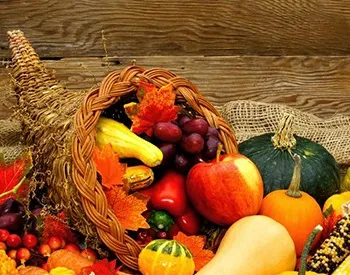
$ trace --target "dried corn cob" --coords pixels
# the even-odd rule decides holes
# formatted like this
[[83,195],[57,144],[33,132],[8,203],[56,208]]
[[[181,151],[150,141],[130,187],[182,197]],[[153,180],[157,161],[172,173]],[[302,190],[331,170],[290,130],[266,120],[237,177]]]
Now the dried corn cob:
[[331,274],[333,275],[339,275],[350,274],[350,256],[348,256],[334,272],[334,273]]
[[338,221],[334,227],[328,238],[324,240],[320,247],[316,252],[310,259],[307,264],[306,269],[309,271],[314,271],[314,272],[331,274],[343,262],[346,257],[350,255],[350,216],[345,216]]

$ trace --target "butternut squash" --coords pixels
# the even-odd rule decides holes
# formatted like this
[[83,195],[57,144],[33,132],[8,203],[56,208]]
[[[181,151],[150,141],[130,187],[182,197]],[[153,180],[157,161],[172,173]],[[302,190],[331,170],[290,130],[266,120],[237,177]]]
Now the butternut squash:
[[294,243],[285,227],[272,219],[265,216],[255,215],[242,218],[236,222],[229,228],[221,242],[217,252],[212,260],[197,273],[197,275],[211,275],[215,274],[226,275],[267,275],[276,274],[285,271],[290,271],[294,270],[296,262],[296,255]]
[[96,126],[96,130],[97,134],[96,138],[97,146],[101,148],[102,147],[107,144],[111,144],[113,149],[117,154],[119,158],[136,158],[143,162],[146,166],[153,167],[157,166],[162,163],[163,155],[161,150],[156,146],[135,134],[123,124],[112,119],[100,117]]

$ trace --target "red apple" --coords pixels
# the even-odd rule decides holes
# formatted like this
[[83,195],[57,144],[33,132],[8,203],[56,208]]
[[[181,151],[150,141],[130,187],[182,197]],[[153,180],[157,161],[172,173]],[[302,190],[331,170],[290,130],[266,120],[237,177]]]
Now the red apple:
[[259,170],[251,160],[240,154],[229,154],[221,156],[217,161],[216,159],[209,163],[199,163],[192,167],[188,174],[187,178],[186,187],[188,195],[194,207],[208,220],[218,225],[228,226],[243,217],[257,214],[260,208],[263,197],[263,182]]

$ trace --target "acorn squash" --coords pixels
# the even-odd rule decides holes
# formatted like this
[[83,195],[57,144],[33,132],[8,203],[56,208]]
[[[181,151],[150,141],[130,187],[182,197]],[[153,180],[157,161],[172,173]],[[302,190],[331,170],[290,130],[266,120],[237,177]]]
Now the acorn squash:
[[308,139],[295,135],[292,128],[292,115],[286,115],[282,120],[276,133],[269,133],[253,137],[239,144],[238,150],[242,154],[246,156],[254,162],[258,168],[262,176],[264,184],[264,196],[275,190],[283,189],[287,189],[291,181],[294,167],[294,161],[292,155],[297,154],[302,158],[303,164],[301,171],[301,183],[300,190],[305,192],[315,198],[321,206],[331,195],[339,192],[340,188],[340,177],[339,166],[334,158],[323,146]]

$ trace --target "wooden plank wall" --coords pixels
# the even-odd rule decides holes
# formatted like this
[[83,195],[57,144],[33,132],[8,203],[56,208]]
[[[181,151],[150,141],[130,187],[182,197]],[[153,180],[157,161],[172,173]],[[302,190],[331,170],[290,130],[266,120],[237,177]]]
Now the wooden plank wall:
[[[9,55],[6,32],[13,29],[22,29],[44,61],[70,89],[87,89],[99,81],[110,71],[129,65],[134,58],[140,66],[167,68],[193,81],[204,95],[216,105],[221,105],[230,100],[245,99],[283,103],[325,117],[339,113],[350,115],[350,0],[303,0],[281,1],[273,0],[253,1],[226,0],[216,1],[203,0],[183,1],[156,1],[86,0],[82,1],[34,0],[29,1],[11,0],[0,1],[0,87],[0,98],[7,104],[15,101],[8,97],[9,81],[7,66]],[[109,58],[107,63],[102,59],[105,55],[101,33],[103,29]],[[0,106],[0,118],[7,117],[10,113],[6,106]]]

